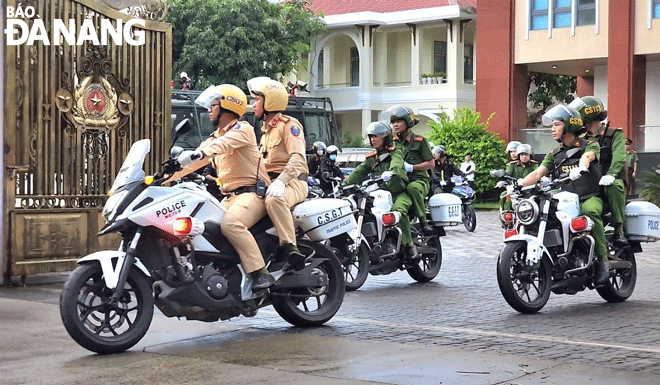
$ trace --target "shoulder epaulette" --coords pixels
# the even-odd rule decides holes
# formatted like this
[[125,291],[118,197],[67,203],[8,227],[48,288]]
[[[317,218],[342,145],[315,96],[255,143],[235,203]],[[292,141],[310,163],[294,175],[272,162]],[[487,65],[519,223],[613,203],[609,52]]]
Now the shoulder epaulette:
[[377,155],[377,151],[375,151],[368,153],[366,156],[366,158],[375,157]]
[[286,123],[290,120],[290,117],[289,117],[285,115],[281,115],[279,119],[283,122]]
[[530,159],[530,163],[537,164],[539,163],[535,160],[533,159],[532,159]]
[[391,145],[393,146],[390,146],[386,149],[390,152],[394,152],[396,149],[397,148],[396,145]]
[[393,139],[393,141],[398,141],[399,140],[398,136],[394,136]]
[[424,137],[420,136],[414,136],[414,141],[421,142],[424,140]]
[[518,162],[517,160],[513,160],[509,162],[508,161],[507,165],[514,165],[518,163]]

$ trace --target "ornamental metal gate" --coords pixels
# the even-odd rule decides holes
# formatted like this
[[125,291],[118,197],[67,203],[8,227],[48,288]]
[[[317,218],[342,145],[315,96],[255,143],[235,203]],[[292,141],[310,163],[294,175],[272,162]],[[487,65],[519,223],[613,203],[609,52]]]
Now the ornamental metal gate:
[[[5,45],[5,84],[4,137],[5,196],[3,222],[5,244],[6,276],[70,270],[74,267],[76,259],[99,249],[118,248],[118,238],[114,236],[97,237],[96,233],[105,224],[100,214],[108,191],[117,172],[132,143],[138,139],[151,138],[151,152],[145,164],[146,173],[155,171],[169,148],[171,103],[171,25],[145,20],[144,27],[134,26],[129,35],[136,38],[141,30],[144,34],[144,45],[130,45],[125,38],[118,44],[110,37],[106,46],[83,40],[82,45],[69,45],[60,37],[61,46],[36,40],[33,45]],[[34,7],[35,17],[22,19],[31,29],[37,18],[43,21],[48,37],[52,36],[53,20],[60,19],[68,26],[68,20],[74,19],[77,38],[85,21],[91,19],[98,37],[103,19],[115,26],[120,19],[124,24],[132,18],[92,0],[8,0],[8,6]]]

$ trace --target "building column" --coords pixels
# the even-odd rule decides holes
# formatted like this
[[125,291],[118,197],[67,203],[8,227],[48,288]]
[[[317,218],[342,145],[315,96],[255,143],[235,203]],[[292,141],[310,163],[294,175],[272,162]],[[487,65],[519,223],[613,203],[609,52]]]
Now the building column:
[[388,66],[387,65],[387,44],[388,36],[386,32],[381,32],[379,35],[379,39],[374,39],[374,43],[377,47],[377,56],[374,61],[378,61],[378,70],[374,77],[376,81],[380,84],[380,87],[384,87],[387,77]]
[[[0,221],[0,243],[2,250],[0,253],[0,285],[4,285],[7,263],[7,249],[5,241],[9,235],[5,230],[9,227],[8,224],[9,217],[6,202],[7,196],[4,187],[0,194],[0,211],[3,215]],[[0,71],[0,121],[3,125],[3,135],[0,135],[0,148],[4,149],[4,131],[5,123],[5,90],[8,89],[5,82],[5,71],[7,71],[6,63]],[[4,186],[10,187],[11,185],[5,181],[5,177],[4,173],[5,167],[5,152],[3,149],[0,153],[0,180],[2,180]],[[0,62],[7,63],[6,58],[6,51],[7,47],[5,43],[5,35],[3,32],[0,36]],[[4,32],[6,24],[5,8],[0,9],[0,27]],[[6,277],[10,280],[12,278]]]
[[411,24],[409,27],[411,30],[411,86],[419,86],[421,82],[420,75],[420,37],[421,29],[416,25]]
[[476,110],[481,113],[481,117],[484,122],[491,114],[495,113],[490,123],[489,130],[496,133],[502,139],[506,141],[519,138],[517,130],[526,127],[527,115],[527,97],[529,80],[526,65],[514,65],[514,11],[513,2],[497,0],[477,0],[477,6],[480,14],[489,16],[478,20],[476,26],[477,30],[476,34],[475,55],[477,79],[476,90]]
[[366,127],[371,123],[372,116],[371,118],[371,109],[369,109],[363,108],[361,112],[362,117],[361,122],[362,122],[361,133],[363,139],[366,135],[365,131]]
[[325,89],[331,84],[331,72],[333,56],[334,44],[333,45],[334,37],[328,40],[323,48],[324,56],[323,62],[324,64],[323,76],[322,83]]
[[635,11],[636,5],[635,0],[618,0],[609,3],[608,70],[608,118],[612,126],[623,128],[627,136],[635,137],[636,146],[643,146],[643,135],[639,135],[637,127],[645,124],[646,80],[646,57],[642,55],[634,55],[635,39]]
[[594,77],[583,77],[577,76],[577,88],[576,93],[578,97],[589,96],[594,96]]
[[463,83],[464,75],[464,67],[463,63],[464,57],[464,43],[460,35],[460,20],[452,20],[452,23],[447,25],[447,56],[448,54],[447,63],[447,73],[446,75],[447,83],[455,87]]

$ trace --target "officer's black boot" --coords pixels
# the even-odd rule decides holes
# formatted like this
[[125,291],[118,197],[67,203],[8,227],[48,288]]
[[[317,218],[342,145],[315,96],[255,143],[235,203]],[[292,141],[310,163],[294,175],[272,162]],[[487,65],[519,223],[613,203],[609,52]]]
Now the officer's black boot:
[[597,285],[601,285],[605,283],[609,280],[610,276],[609,267],[609,263],[606,261],[598,261],[596,267],[594,282]]
[[282,268],[282,271],[287,272],[294,270],[300,270],[304,268],[306,259],[305,255],[303,255],[295,245],[291,244],[285,244],[284,247],[287,254],[287,260]]
[[265,267],[261,269],[253,272],[251,274],[253,280],[252,289],[254,291],[263,290],[268,288],[273,285],[275,281],[266,268]]
[[622,225],[618,225],[616,230],[614,233],[614,238],[613,242],[615,247],[624,247],[628,246],[628,242],[624,234],[623,227]]
[[433,234],[435,230],[433,226],[432,226],[425,220],[420,220],[420,224],[421,228],[423,234],[427,235],[431,235]]

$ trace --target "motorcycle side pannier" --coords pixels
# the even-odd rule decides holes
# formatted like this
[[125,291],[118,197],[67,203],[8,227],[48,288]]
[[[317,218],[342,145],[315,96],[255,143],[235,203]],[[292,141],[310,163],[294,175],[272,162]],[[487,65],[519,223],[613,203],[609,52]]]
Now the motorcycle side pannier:
[[295,224],[301,228],[312,241],[320,241],[325,240],[357,228],[357,224],[348,201],[337,199],[313,199],[301,203],[295,207],[292,214]]
[[625,209],[625,226],[627,238],[634,241],[649,242],[654,242],[660,238],[660,208],[649,202],[640,201],[636,201],[628,204]]
[[432,196],[429,201],[429,206],[431,214],[431,218],[435,225],[442,226],[454,226],[462,223],[462,202],[460,198],[455,195],[447,193],[440,193]]

